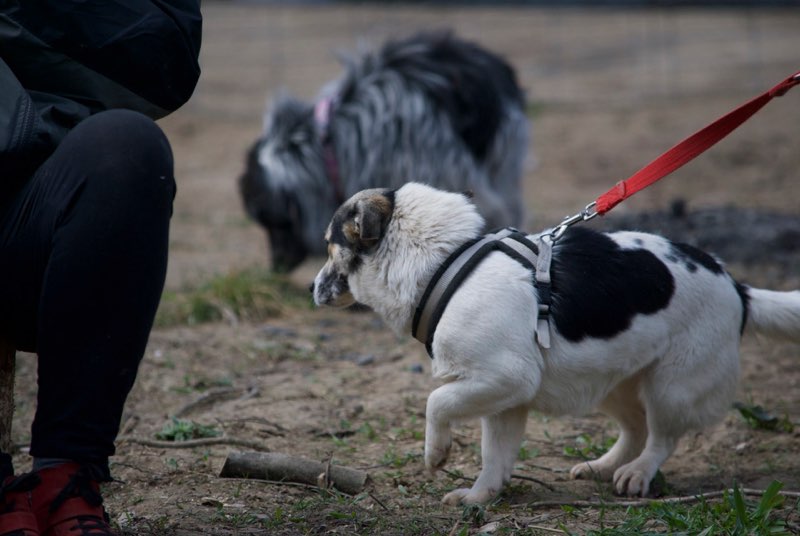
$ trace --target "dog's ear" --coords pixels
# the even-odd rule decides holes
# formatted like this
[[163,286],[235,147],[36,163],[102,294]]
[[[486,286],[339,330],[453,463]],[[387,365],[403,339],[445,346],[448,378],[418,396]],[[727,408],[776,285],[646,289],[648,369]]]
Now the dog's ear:
[[393,203],[390,195],[384,192],[375,192],[375,193],[357,201],[352,221],[347,233],[350,241],[357,244],[364,249],[369,249],[376,245],[382,237],[393,210]]

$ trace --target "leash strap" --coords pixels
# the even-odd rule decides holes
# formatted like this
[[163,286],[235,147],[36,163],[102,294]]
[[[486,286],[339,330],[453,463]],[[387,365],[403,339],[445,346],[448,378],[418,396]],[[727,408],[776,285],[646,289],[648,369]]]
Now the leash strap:
[[597,198],[595,207],[596,213],[601,215],[609,211],[617,204],[676,170],[690,161],[725,137],[774,98],[783,95],[790,89],[800,83],[800,71],[772,88],[735,109],[679,143],[627,179],[618,183],[608,191]]

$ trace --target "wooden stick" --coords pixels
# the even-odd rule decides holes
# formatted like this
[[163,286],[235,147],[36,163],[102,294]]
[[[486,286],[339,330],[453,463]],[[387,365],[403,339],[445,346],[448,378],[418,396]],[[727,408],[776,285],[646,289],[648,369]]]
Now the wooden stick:
[[175,411],[174,417],[179,418],[195,410],[200,406],[207,405],[229,398],[235,397],[239,393],[238,389],[231,387],[223,387],[215,389],[211,389],[198,398],[185,405],[176,412]]
[[329,482],[332,487],[344,493],[351,495],[357,494],[364,490],[369,480],[368,474],[359,470],[280,453],[232,452],[228,456],[220,473],[220,477],[227,478],[249,478],[267,480],[296,482],[316,486],[322,483]]
[[11,455],[15,449],[11,434],[14,409],[14,390],[15,368],[15,348],[6,341],[0,338],[0,451]]
[[227,445],[251,448],[255,450],[269,450],[262,442],[244,439],[240,439],[231,437],[219,437],[192,439],[183,441],[175,441],[155,440],[133,436],[121,436],[117,438],[118,445],[125,443],[132,443],[154,448],[175,449],[202,447],[220,445]]

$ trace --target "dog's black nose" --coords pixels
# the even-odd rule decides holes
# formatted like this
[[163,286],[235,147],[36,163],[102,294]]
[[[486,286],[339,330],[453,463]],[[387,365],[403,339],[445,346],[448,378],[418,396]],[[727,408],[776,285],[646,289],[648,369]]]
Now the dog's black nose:
[[309,286],[309,291],[313,294],[314,292],[315,284],[313,281]]

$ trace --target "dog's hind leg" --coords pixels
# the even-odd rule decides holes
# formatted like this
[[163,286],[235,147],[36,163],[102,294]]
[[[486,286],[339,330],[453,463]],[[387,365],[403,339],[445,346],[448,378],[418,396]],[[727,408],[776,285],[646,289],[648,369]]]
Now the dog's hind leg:
[[600,411],[614,418],[617,422],[620,429],[620,434],[617,440],[610,450],[598,459],[577,464],[570,471],[572,478],[581,479],[587,479],[592,478],[606,481],[610,481],[618,468],[636,458],[643,450],[647,437],[647,426],[645,409],[638,395],[639,382],[637,376],[624,381],[611,392],[599,407]]
[[651,430],[644,449],[640,456],[631,462],[618,468],[615,472],[613,479],[615,491],[621,495],[646,497],[650,483],[661,465],[673,452],[679,438],[664,434],[658,434]]
[[647,417],[647,439],[645,447],[640,456],[615,471],[613,479],[615,490],[620,494],[645,496],[649,489],[649,484],[661,465],[672,453],[680,438],[690,429],[701,429],[719,420],[729,409],[738,385],[739,358],[737,330],[739,326],[737,318],[730,326],[725,326],[716,334],[707,330],[698,330],[689,341],[681,354],[669,356],[643,373],[639,391]]
[[443,503],[452,505],[465,504],[485,503],[494,498],[510,479],[524,431],[528,413],[527,407],[521,406],[501,413],[482,418],[482,439],[481,443],[482,461],[482,470],[472,488],[457,489],[447,494],[443,499]]
[[679,439],[687,429],[684,418],[691,410],[686,405],[686,401],[677,388],[665,389],[662,382],[657,382],[654,378],[663,378],[667,373],[659,375],[651,371],[650,375],[643,379],[642,396],[647,422],[647,437],[644,449],[639,456],[632,461],[620,467],[614,472],[613,479],[614,488],[618,494],[632,496],[646,496],[651,482],[662,463],[672,454]]

